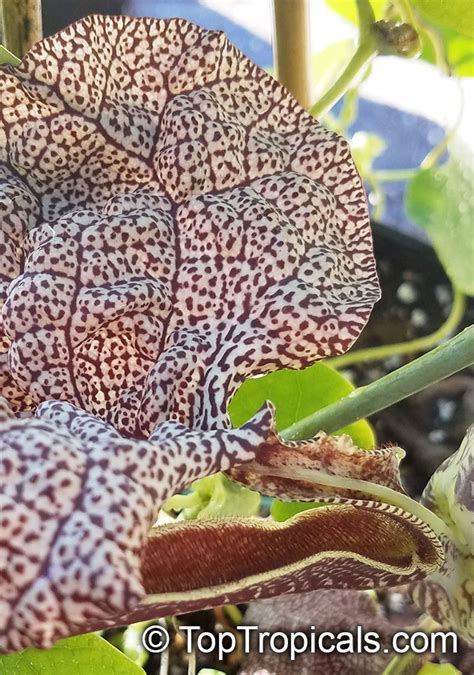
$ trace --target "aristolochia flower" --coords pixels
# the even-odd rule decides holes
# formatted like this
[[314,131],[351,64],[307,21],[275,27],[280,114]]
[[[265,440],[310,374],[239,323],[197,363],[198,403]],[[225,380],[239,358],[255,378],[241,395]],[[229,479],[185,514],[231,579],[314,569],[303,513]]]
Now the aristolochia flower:
[[[345,142],[308,115],[278,83],[247,60],[221,35],[184,22],[93,16],[36,45],[17,68],[0,68],[0,256],[0,385],[16,413],[38,407],[34,417],[18,419],[5,402],[0,419],[1,497],[5,527],[0,546],[3,561],[0,650],[48,645],[61,636],[219,604],[323,587],[361,588],[411,582],[436,569],[441,559],[440,544],[426,523],[397,506],[368,501],[374,481],[381,483],[389,494],[399,495],[398,458],[394,449],[365,454],[346,440],[335,441],[322,435],[305,444],[286,444],[274,431],[271,411],[264,409],[238,431],[229,430],[225,406],[244,378],[284,367],[298,368],[349,348],[362,329],[379,294],[364,191]],[[234,470],[237,480],[303,499],[332,495],[348,502],[303,513],[283,524],[256,519],[208,520],[153,527],[160,504],[195,478],[220,470]]]
[[171,418],[203,428],[212,427],[223,414],[230,395],[245,377],[284,367],[302,367],[319,358],[345,351],[359,335],[379,294],[364,190],[345,140],[321,127],[272,77],[256,67],[228,42],[223,34],[206,31],[184,21],[90,17],[35,46],[16,70],[5,67],[1,83],[0,158],[15,175],[0,185],[2,199],[15,207],[6,213],[4,228],[17,247],[33,226],[44,232],[30,245],[23,272],[10,287],[3,315],[3,329],[10,341],[9,367],[16,381],[38,403],[48,398],[65,399],[97,414],[128,433],[141,436],[151,433],[156,423]]
[[[123,438],[112,426],[65,402],[41,403],[34,418],[17,419],[0,398],[0,455],[2,466],[2,522],[1,547],[5,568],[2,574],[2,623],[0,633],[0,651],[18,650],[32,645],[48,646],[60,637],[144,619],[316,588],[355,588],[380,587],[413,581],[435,570],[440,561],[440,545],[427,525],[402,509],[369,501],[352,501],[344,505],[318,508],[280,524],[257,518],[189,521],[153,528],[160,505],[192,480],[252,459],[256,452],[297,452],[299,443],[286,446],[274,432],[271,410],[263,410],[239,430],[193,431],[171,421],[159,425],[146,441]],[[322,456],[337,465],[338,449],[325,438],[307,444],[315,455],[319,444],[324,446]],[[393,459],[387,451],[382,459],[381,483],[394,487]],[[346,476],[364,477],[363,468],[374,464],[372,452],[353,469],[346,467]],[[295,464],[293,494],[307,497],[307,483],[299,492],[298,468]],[[321,473],[321,467],[315,467],[316,481]],[[340,493],[354,497],[349,489]]]

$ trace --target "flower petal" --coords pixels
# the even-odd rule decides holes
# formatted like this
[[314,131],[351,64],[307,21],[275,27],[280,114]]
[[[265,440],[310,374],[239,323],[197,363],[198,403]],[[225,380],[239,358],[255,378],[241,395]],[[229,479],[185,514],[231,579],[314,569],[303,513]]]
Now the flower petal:
[[35,45],[17,69],[4,69],[5,102],[0,111],[0,129],[5,138],[0,156],[38,197],[42,216],[53,227],[55,236],[29,254],[22,274],[11,287],[2,318],[9,341],[9,366],[18,386],[28,391],[35,403],[51,398],[67,400],[107,420],[129,435],[146,438],[158,423],[171,419],[206,430],[226,424],[226,404],[240,382],[249,376],[287,366],[297,368],[348,349],[361,331],[379,294],[365,193],[345,140],[325,129],[295,101],[284,88],[235,49],[221,33],[207,31],[185,21],[92,16]]
[[404,453],[400,448],[390,447],[369,451],[358,448],[347,435],[331,436],[321,433],[307,441],[287,441],[278,434],[274,425],[272,431],[264,445],[260,449],[256,459],[242,466],[231,469],[229,475],[235,480],[265,494],[289,500],[308,500],[313,501],[329,496],[336,496],[348,498],[363,498],[367,495],[361,490],[362,484],[351,485],[352,480],[379,484],[404,493],[400,480],[399,462]]
[[14,381],[8,365],[8,350],[10,346],[10,341],[6,336],[1,313],[7,294],[10,283],[22,272],[24,257],[28,250],[35,242],[40,243],[44,237],[44,231],[30,231],[36,225],[40,210],[38,201],[27,187],[10,171],[0,164],[0,209],[1,217],[0,240],[0,394],[7,398],[16,411],[26,411],[31,409],[31,397],[18,387]]
[[111,616],[132,610],[144,595],[141,558],[148,532],[156,518],[159,506],[170,496],[197,478],[249,459],[270,429],[271,411],[265,409],[239,430],[207,432],[192,431],[170,422],[157,429],[150,441],[137,441],[124,438],[104,422],[66,403],[50,402],[39,406],[36,418],[17,419],[4,400],[0,398],[0,456],[1,464],[0,503],[2,514],[0,548],[2,560],[1,595],[0,651],[21,649],[31,645],[48,646],[61,637],[86,630],[89,621],[104,622]]
[[[239,603],[291,593],[320,589],[363,589],[399,585],[423,577],[437,568],[442,560],[442,550],[436,537],[424,522],[396,507],[362,501],[340,506],[328,506],[298,514],[284,523],[276,523],[256,518],[188,521],[159,527],[152,530],[143,553],[143,582],[148,595],[132,612],[99,625],[122,625],[146,619],[189,612],[230,603]],[[99,623],[91,623],[88,629],[98,629]]]
[[422,503],[444,520],[447,526],[446,535],[440,538],[444,547],[445,559],[441,568],[413,587],[412,591],[415,602],[445,627],[452,628],[470,642],[474,642],[474,492],[474,426],[470,426],[459,449],[440,466],[431,478],[422,495]]

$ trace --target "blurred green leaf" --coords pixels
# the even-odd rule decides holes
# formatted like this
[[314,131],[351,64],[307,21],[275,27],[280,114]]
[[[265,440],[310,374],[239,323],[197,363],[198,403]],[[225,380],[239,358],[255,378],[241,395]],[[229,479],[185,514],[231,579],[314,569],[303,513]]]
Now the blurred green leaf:
[[20,64],[20,59],[19,59],[2,45],[0,45],[0,65],[7,64],[11,65],[16,66]]
[[[318,363],[304,370],[282,370],[243,383],[229,405],[229,412],[234,426],[239,426],[251,418],[267,399],[272,401],[276,407],[276,420],[278,429],[282,430],[297,421],[351,393],[354,389],[353,385],[339,373],[323,363]],[[375,446],[375,437],[371,426],[364,419],[344,428],[336,433],[348,433],[359,447],[369,449]],[[271,514],[275,521],[283,521],[301,511],[317,507],[318,503],[298,502],[284,502],[276,499],[272,501]]]
[[59,641],[51,648],[47,650],[28,649],[22,652],[0,657],[0,672],[10,675],[92,675],[135,675],[144,674],[143,669],[136,665],[126,656],[98,635],[94,634],[88,634]]
[[[438,31],[444,44],[448,61],[453,71],[457,76],[464,77],[474,77],[474,44],[471,38],[465,36],[453,30],[438,28]],[[421,56],[422,59],[434,64],[436,63],[436,56],[432,45],[429,40],[424,40],[423,50]]]
[[422,666],[417,675],[462,675],[461,671],[451,664],[443,664],[427,663]]
[[[352,23],[357,24],[357,17],[356,0],[326,0],[326,4],[336,13],[348,20]],[[377,21],[383,19],[387,5],[389,4],[389,0],[371,0],[371,4]]]
[[470,37],[474,37],[474,5],[472,0],[412,0],[413,6],[417,8],[423,16],[436,26],[451,29]]
[[248,489],[235,483],[222,473],[218,473],[198,480],[192,483],[190,493],[183,495],[176,495],[167,500],[164,506],[165,511],[180,511],[179,520],[185,520],[202,519],[219,517],[238,516],[248,517],[257,515],[259,508],[261,497],[259,493]]
[[448,162],[439,167],[419,171],[408,184],[405,200],[409,217],[428,232],[438,256],[453,284],[467,295],[474,295],[474,254],[473,215],[474,199],[473,193],[474,177],[473,156],[471,152],[458,144],[451,152]]
[[120,648],[133,662],[139,666],[144,666],[149,658],[149,653],[144,647],[141,639],[144,631],[154,621],[145,621],[129,625],[124,631],[121,637],[121,641]]
[[272,503],[270,511],[273,519],[278,522],[282,522],[289,519],[298,513],[324,505],[323,503],[313,502],[292,502],[282,501],[278,499],[274,499]]
[[354,41],[350,39],[345,39],[331,44],[313,56],[313,67],[315,83],[314,100],[318,100],[329,88],[336,80],[347,64],[350,60],[356,48]]
[[[272,401],[276,407],[276,419],[277,427],[280,431],[301,419],[351,393],[354,389],[353,385],[339,373],[324,363],[318,363],[303,370],[282,370],[268,374],[263,377],[248,380],[243,383],[229,404],[229,413],[234,426],[240,426],[251,418],[262,406],[266,400]],[[345,427],[336,433],[348,433],[359,447],[369,449],[375,445],[375,439],[371,426],[363,420]]]

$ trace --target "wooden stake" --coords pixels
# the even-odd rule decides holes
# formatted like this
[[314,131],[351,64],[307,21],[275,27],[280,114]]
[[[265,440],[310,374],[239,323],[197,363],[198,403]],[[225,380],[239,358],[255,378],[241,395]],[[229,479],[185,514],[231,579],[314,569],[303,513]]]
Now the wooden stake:
[[308,110],[312,102],[311,91],[311,61],[309,15],[309,0],[274,0],[275,39],[274,50],[274,60],[277,78],[292,94],[302,106]]
[[42,39],[42,27],[41,0],[0,0],[1,15],[2,21],[2,39],[6,48],[21,59],[31,47],[37,42]]

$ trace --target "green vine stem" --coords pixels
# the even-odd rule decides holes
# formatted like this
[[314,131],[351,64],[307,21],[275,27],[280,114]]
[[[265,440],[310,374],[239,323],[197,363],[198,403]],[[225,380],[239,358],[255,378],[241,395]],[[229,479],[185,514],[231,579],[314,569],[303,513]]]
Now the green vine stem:
[[474,326],[470,326],[442,345],[413,361],[370,384],[355,390],[350,395],[323,409],[297,422],[284,430],[281,435],[288,440],[298,440],[310,438],[322,430],[330,434],[352,423],[384,409],[473,364],[474,360]]
[[279,81],[285,86],[305,109],[309,109],[311,102],[311,55],[309,29],[309,9],[308,0],[274,0],[275,46],[275,67]]
[[358,46],[349,63],[336,81],[310,109],[310,113],[315,117],[319,117],[331,108],[347,91],[361,72],[370,62],[377,53],[378,45],[376,36],[372,29],[375,19],[373,11],[369,0],[356,0],[359,26],[359,37]]
[[453,301],[450,313],[448,317],[441,327],[431,334],[405,342],[378,346],[364,349],[356,350],[335,358],[329,359],[325,362],[330,366],[338,369],[363,362],[370,361],[382,360],[394,355],[401,355],[426,351],[439,343],[454,332],[459,325],[464,315],[466,303],[465,302],[465,297],[462,292],[455,288],[453,289]]
[[400,15],[403,21],[411,25],[418,30],[418,22],[415,16],[409,0],[396,0],[396,4],[399,9]]
[[0,0],[0,4],[3,39],[8,50],[22,58],[31,47],[42,38],[42,27],[41,0]]
[[410,0],[396,0],[396,4],[398,8],[403,21],[410,24],[416,29],[418,33],[424,35],[431,43],[435,56],[435,61],[438,68],[444,73],[448,75],[452,75],[452,70],[449,63],[445,47],[441,36],[436,29],[425,22],[414,10],[411,4]]

